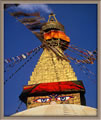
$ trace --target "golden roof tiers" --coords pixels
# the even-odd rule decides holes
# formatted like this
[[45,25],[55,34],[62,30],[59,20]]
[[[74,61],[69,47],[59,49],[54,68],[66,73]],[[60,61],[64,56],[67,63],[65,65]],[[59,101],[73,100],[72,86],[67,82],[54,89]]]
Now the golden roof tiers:
[[[50,50],[48,50],[45,48],[35,68],[30,77],[30,81],[28,81],[28,85],[42,83],[56,82],[65,81],[73,81],[77,80],[77,78],[74,71],[73,70],[73,69],[70,64],[70,63],[65,60],[58,59],[56,55]],[[62,52],[62,50],[58,48],[61,52]]]

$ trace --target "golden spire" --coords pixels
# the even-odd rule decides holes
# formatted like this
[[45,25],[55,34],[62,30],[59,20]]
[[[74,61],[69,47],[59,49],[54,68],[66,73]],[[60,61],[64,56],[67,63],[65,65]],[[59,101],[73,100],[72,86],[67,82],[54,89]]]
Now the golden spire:
[[[73,69],[70,64],[69,61],[67,61],[63,59],[59,59],[55,53],[50,49],[44,48],[44,50],[34,70],[32,73],[31,77],[30,75],[30,80],[28,81],[28,85],[42,83],[56,82],[67,81],[73,81],[77,80],[77,76],[76,78],[75,73],[73,70]],[[57,30],[64,31],[64,26],[56,20],[55,14],[51,13],[49,16],[48,22],[43,26],[42,27],[43,34],[44,33],[48,31],[55,30],[53,29]],[[62,49],[58,46],[52,46],[57,49],[58,49],[58,51],[62,53],[63,54],[64,54]],[[50,46],[52,43],[51,41]],[[56,40],[57,39],[53,40],[56,41]]]

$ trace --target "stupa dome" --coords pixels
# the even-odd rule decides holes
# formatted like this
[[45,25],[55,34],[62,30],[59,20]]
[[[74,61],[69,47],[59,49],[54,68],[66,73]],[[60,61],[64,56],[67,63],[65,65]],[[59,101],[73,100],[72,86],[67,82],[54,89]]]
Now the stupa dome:
[[19,116],[95,116],[97,115],[96,110],[95,108],[90,107],[81,105],[73,104],[52,104],[50,105],[45,105],[33,108],[28,109],[24,111],[20,112],[17,113],[12,115],[12,116],[16,116],[14,117]]

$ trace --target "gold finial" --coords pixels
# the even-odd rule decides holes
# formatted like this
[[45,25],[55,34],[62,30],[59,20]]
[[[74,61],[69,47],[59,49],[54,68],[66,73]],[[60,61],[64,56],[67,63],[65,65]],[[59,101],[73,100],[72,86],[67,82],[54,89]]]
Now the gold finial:
[[50,13],[49,17],[48,22],[53,21],[57,22],[57,20],[54,13],[52,13],[54,12]]
[[51,13],[49,16],[49,18],[45,25],[42,26],[42,31],[46,31],[50,29],[54,29],[54,28],[59,30],[64,31],[64,26],[60,23],[58,21],[55,16],[55,14]]

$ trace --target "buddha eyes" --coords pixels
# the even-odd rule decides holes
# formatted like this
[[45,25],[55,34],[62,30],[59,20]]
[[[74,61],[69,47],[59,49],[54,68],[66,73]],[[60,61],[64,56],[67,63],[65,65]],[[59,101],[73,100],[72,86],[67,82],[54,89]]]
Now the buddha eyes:
[[44,103],[49,102],[51,100],[48,98],[40,98],[38,99],[37,99],[33,102]]
[[[41,103],[46,103],[52,101],[52,99],[50,98],[39,98],[35,100],[34,101],[34,102]],[[60,97],[56,97],[55,100],[58,101],[66,101],[70,99],[70,98],[74,98],[71,96],[58,96]]]
[[56,101],[66,101],[70,99],[71,98],[73,97],[70,96],[63,96],[55,98],[58,100]]

